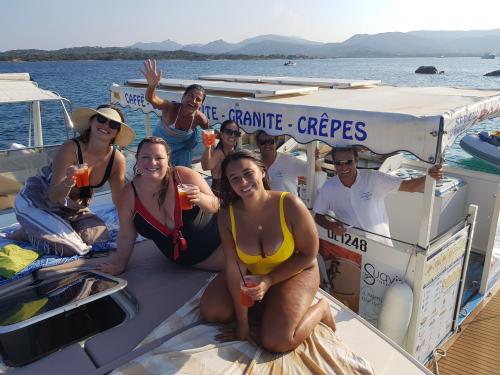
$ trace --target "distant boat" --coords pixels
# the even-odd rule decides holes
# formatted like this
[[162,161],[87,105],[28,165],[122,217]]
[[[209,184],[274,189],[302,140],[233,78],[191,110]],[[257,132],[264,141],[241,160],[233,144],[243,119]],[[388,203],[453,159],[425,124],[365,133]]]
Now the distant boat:
[[496,55],[495,53],[489,52],[490,53],[486,53],[480,57],[482,58],[480,59],[495,59]]
[[491,133],[484,131],[477,134],[469,134],[463,137],[460,143],[461,148],[471,155],[482,160],[491,165],[500,168],[500,132],[495,132]]
[[285,62],[284,65],[287,66],[295,66],[296,64],[297,63],[291,60],[289,60]]

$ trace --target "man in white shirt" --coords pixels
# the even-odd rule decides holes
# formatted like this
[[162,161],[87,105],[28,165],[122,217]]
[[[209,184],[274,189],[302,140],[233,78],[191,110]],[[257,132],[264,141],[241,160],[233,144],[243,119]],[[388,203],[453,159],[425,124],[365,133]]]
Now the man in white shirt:
[[[331,230],[337,235],[343,234],[346,230],[343,224],[339,222],[333,222],[325,218],[328,211],[333,211],[337,219],[347,224],[384,236],[383,237],[367,233],[367,237],[392,246],[390,238],[390,233],[387,214],[384,199],[388,193],[396,190],[410,192],[423,192],[425,185],[425,176],[409,180],[402,180],[397,177],[373,170],[357,170],[358,152],[353,148],[333,148],[332,153],[333,160],[337,174],[334,178],[327,180],[320,190],[314,205],[315,219],[316,223],[325,228]],[[435,165],[429,171],[429,175],[437,180],[443,177],[441,165]]]
[[258,131],[256,134],[256,138],[261,154],[262,160],[267,169],[269,179],[272,190],[279,191],[287,191],[297,195],[297,180],[299,176],[307,176],[307,162],[300,159],[289,154],[279,153],[277,151],[278,146],[276,137],[269,135],[263,131]]

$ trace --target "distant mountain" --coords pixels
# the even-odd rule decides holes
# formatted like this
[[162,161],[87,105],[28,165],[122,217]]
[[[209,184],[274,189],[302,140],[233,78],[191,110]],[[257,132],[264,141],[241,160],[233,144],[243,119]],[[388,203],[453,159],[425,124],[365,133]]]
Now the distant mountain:
[[313,46],[317,46],[322,45],[325,43],[312,41],[301,38],[284,36],[272,34],[266,34],[268,35],[263,35],[246,39],[236,44],[240,47],[251,44],[266,41],[281,43],[290,43],[304,45]]
[[198,53],[204,53],[215,54],[228,53],[233,51],[235,44],[228,43],[221,39],[214,41],[204,45],[202,44],[191,44],[183,47],[182,50],[187,51]]
[[132,45],[127,48],[135,48],[143,50],[147,50],[168,51],[174,51],[181,50],[184,46],[168,39],[167,40],[160,42],[153,42],[149,43],[139,42]]
[[[287,55],[294,54],[304,54],[304,47],[312,47],[324,45],[324,43],[312,41],[296,37],[291,37],[269,34],[246,39],[238,43],[229,43],[221,39],[205,44],[191,44],[183,46],[169,40],[164,42],[152,43],[137,43],[130,47],[146,50],[173,50],[169,49],[173,42],[177,45],[179,50],[205,54],[222,54],[226,53],[235,54],[245,54],[262,55],[283,54]],[[167,41],[168,43],[163,46]]]
[[[282,55],[296,55],[314,57],[381,57],[446,55],[451,56],[478,56],[488,51],[500,53],[500,28],[491,30],[451,31],[414,31],[405,33],[399,32],[389,32],[370,35],[366,34],[358,34],[340,43],[322,43],[295,37],[268,34],[246,39],[238,43],[229,43],[223,40],[218,40],[205,44],[192,44],[184,46],[171,41],[166,41],[170,47],[173,43],[182,50],[202,54],[239,54],[259,56]],[[134,44],[134,46],[141,49],[153,49],[153,43]],[[166,42],[160,42],[157,50],[166,50],[161,45]]]
[[221,39],[205,44],[195,44],[183,45],[168,39],[162,42],[137,43],[129,47],[80,47],[68,48],[55,51],[29,50],[17,50],[0,53],[0,60],[24,60],[28,61],[43,60],[108,59],[140,59],[147,58],[207,60],[212,59],[240,59],[273,58],[291,59],[296,58],[377,57],[453,56],[480,56],[487,52],[493,52],[500,56],[500,28],[491,30],[449,31],[434,31],[390,32],[375,34],[357,34],[342,42],[336,43],[322,43],[294,37],[275,35],[262,35],[246,39],[238,43],[229,43]]

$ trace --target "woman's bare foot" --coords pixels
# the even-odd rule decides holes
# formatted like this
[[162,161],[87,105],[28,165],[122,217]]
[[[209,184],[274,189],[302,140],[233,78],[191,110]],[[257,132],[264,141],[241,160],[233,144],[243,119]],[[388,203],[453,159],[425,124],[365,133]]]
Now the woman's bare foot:
[[329,327],[335,332],[336,330],[336,323],[334,319],[331,311],[330,306],[326,300],[322,299],[317,303],[322,305],[323,313],[324,311],[323,317],[320,321],[325,324]]

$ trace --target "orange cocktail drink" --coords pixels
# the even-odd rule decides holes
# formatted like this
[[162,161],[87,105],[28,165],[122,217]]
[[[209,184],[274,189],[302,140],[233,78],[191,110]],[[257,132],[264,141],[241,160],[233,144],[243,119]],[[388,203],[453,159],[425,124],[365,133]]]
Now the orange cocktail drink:
[[260,279],[256,276],[251,275],[247,275],[243,277],[245,281],[241,280],[240,283],[240,303],[243,305],[241,306],[250,307],[254,305],[254,300],[247,294],[247,290],[254,287],[258,285],[258,280]]
[[181,184],[177,186],[179,198],[180,206],[182,210],[190,210],[193,208],[193,204],[188,197],[188,193],[192,190],[194,189],[194,185],[190,184]]
[[202,135],[203,143],[206,147],[210,147],[214,145],[215,143],[215,134],[214,129],[204,129]]
[[86,187],[90,185],[89,178],[89,169],[87,163],[82,163],[84,164],[79,164],[76,173],[75,177],[76,186],[79,187]]

